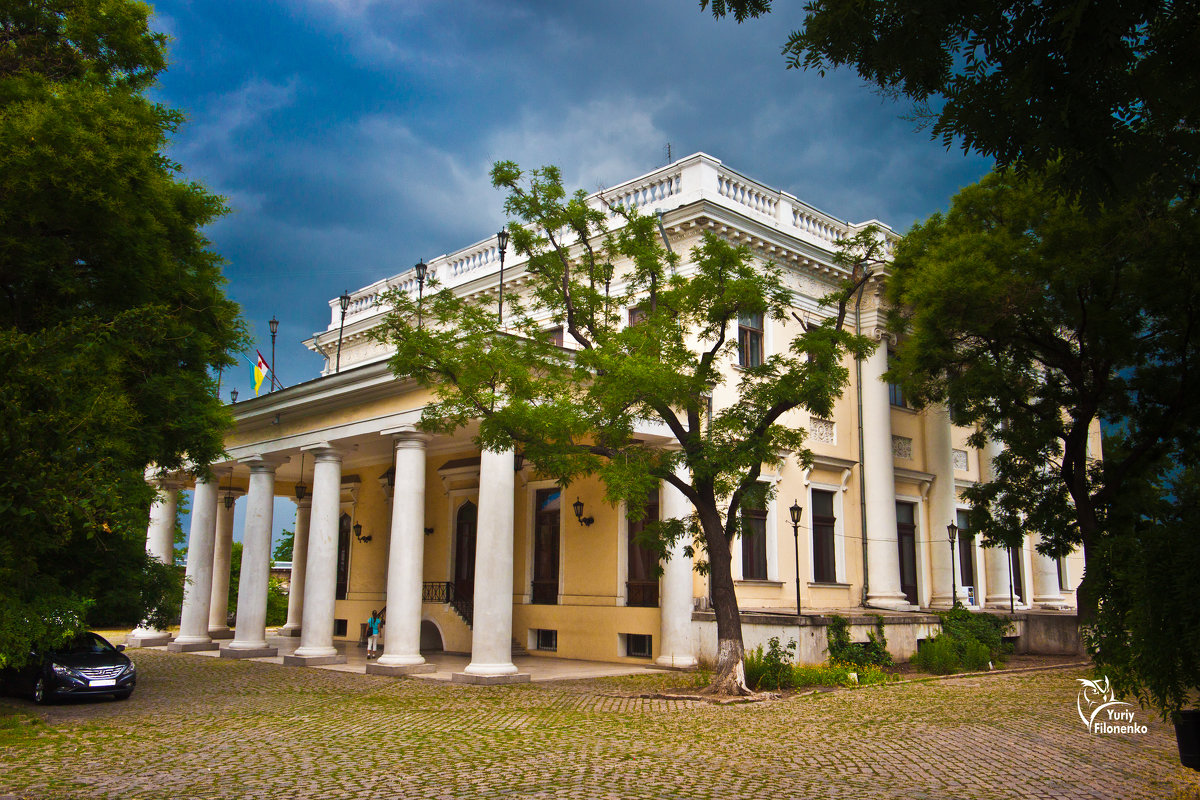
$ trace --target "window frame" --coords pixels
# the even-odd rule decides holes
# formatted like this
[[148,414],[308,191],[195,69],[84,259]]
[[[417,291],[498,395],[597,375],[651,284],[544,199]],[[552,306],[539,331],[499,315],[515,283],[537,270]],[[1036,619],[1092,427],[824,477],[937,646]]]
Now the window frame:
[[[737,336],[738,356],[738,366],[744,368],[751,368],[760,366],[765,362],[766,320],[764,313],[738,314],[738,332]],[[753,363],[749,363],[748,354],[753,355]]]

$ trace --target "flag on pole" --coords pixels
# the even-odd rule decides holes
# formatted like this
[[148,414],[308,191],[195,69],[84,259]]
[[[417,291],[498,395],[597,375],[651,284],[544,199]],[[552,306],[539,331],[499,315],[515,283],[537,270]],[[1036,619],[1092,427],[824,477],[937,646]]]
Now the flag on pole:
[[256,351],[257,355],[257,361],[253,370],[255,394],[258,395],[260,390],[261,385],[266,375],[270,370],[261,352]]

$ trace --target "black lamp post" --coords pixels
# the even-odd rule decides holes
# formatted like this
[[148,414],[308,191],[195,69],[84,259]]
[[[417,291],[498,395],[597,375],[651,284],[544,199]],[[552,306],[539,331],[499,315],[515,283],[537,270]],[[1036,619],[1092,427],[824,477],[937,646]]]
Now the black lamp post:
[[235,388],[230,390],[231,403],[236,404],[238,395],[238,390]]
[[953,520],[947,526],[948,537],[951,551],[951,560],[950,565],[952,581],[951,609],[957,603],[956,580],[957,566],[955,561],[956,553],[956,543],[958,531],[958,527]]
[[347,291],[345,291],[339,298],[341,317],[335,371],[340,371],[340,353],[342,345],[345,318],[351,299]]
[[421,258],[414,267],[418,284],[419,293],[418,314],[418,327],[421,328],[423,324],[423,289],[428,267]]
[[503,297],[504,275],[504,267],[506,251],[509,235],[507,229],[502,228],[497,234],[499,250],[500,265],[499,278],[499,296],[498,315],[499,323],[503,325]]
[[795,565],[797,615],[799,619],[801,612],[801,595],[799,549],[799,526],[802,516],[802,508],[795,499],[793,504],[789,510],[795,541]]
[[273,316],[269,322],[269,326],[271,335],[271,364],[270,364],[272,384],[269,391],[274,391],[276,382],[275,367],[275,350],[276,338],[279,325],[279,321]]

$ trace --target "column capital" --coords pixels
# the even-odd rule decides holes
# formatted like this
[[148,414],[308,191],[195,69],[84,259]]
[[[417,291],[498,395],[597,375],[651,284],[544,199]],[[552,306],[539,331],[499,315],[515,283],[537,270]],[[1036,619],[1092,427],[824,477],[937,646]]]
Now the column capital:
[[396,449],[407,448],[424,448],[433,437],[411,425],[398,426],[381,431],[382,436],[392,436],[393,444]]
[[273,473],[278,467],[289,462],[291,457],[273,454],[268,455],[260,454],[255,454],[242,458],[238,459],[238,463],[248,465],[251,472],[269,472]]
[[301,452],[312,455],[315,461],[322,462],[341,462],[346,452],[346,448],[335,447],[330,442],[320,442],[315,444],[301,447]]
[[896,335],[891,333],[883,326],[877,326],[868,333],[869,337],[875,340],[888,345],[894,345],[898,342]]

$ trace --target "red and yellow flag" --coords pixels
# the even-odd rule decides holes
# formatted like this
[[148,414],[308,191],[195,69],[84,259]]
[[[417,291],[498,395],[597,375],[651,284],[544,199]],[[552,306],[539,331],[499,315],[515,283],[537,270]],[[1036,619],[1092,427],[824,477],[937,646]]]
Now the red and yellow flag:
[[258,395],[260,390],[261,385],[265,377],[270,371],[266,361],[261,353],[257,351],[257,361],[254,367],[253,371],[255,394]]

